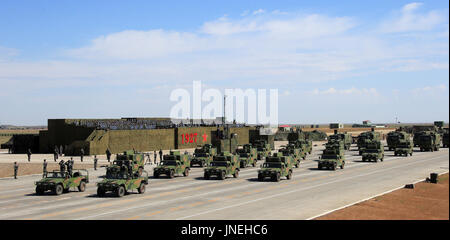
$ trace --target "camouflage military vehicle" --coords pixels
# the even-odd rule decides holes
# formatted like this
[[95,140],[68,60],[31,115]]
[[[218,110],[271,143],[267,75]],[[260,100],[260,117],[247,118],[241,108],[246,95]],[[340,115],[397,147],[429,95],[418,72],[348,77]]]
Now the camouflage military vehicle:
[[218,128],[216,132],[215,130],[213,135],[214,135],[211,140],[211,145],[217,149],[217,154],[227,151],[226,152],[234,153],[236,150],[238,146],[238,138],[237,134],[231,133],[228,127],[229,126],[225,126],[223,131],[219,129]]
[[420,146],[419,145],[420,141],[419,140],[421,136],[425,134],[425,131],[420,131],[422,132],[418,132],[414,133],[413,138],[413,143],[414,147]]
[[303,139],[305,140],[299,140],[300,147],[302,148],[305,153],[311,154],[312,150],[312,141],[307,139]]
[[358,147],[359,155],[362,155],[364,148],[366,148],[367,144],[371,143],[371,141],[380,141],[381,139],[380,133],[374,131],[374,129],[373,127],[371,131],[361,133],[358,137],[357,145]]
[[83,169],[76,169],[72,171],[72,176],[69,175],[69,172],[65,171],[64,172],[58,171],[49,172],[45,174],[44,178],[39,181],[35,182],[36,188],[36,194],[41,196],[44,192],[48,191],[52,191],[53,194],[58,195],[62,194],[64,191],[65,193],[69,192],[70,188],[77,188],[81,192],[85,192],[86,184],[89,183],[89,175],[87,170]]
[[443,147],[445,148],[449,147],[449,129],[447,128],[442,135],[442,139]]
[[387,134],[387,143],[389,151],[394,150],[398,147],[397,146],[401,140],[405,140],[410,138],[410,136],[407,132],[403,131],[392,131]]
[[133,173],[138,172],[140,176],[141,175],[144,169],[144,164],[145,162],[143,153],[138,153],[133,150],[130,150],[126,151],[122,154],[118,154],[116,160],[114,160],[112,165],[107,168],[107,173],[109,169],[118,168],[116,167],[121,168],[124,166],[130,171]]
[[324,168],[329,169],[335,170],[338,166],[342,169],[344,168],[345,162],[345,157],[344,152],[343,145],[342,141],[338,141],[334,143],[326,145],[326,148],[324,149],[321,157],[319,157],[318,165],[318,169],[320,170]]
[[254,146],[257,150],[257,155],[258,153],[257,159],[260,160],[268,156],[270,156],[272,149],[270,144],[263,140],[255,140],[253,144],[253,148]]
[[190,156],[186,154],[182,154],[181,155],[179,151],[172,151],[169,155],[165,155],[163,156],[163,160],[160,164],[160,165],[154,168],[154,171],[153,176],[158,179],[161,174],[167,175],[169,178],[173,178],[175,175],[179,175],[182,174],[183,176],[187,176],[189,175],[190,167]]
[[274,156],[267,157],[265,161],[261,166],[261,168],[258,172],[258,180],[263,182],[265,178],[269,178],[273,181],[277,181],[276,182],[280,181],[281,177],[286,177],[289,181],[292,177],[292,171],[293,173],[292,164],[290,164],[294,161],[292,160],[291,156],[279,156],[278,154],[274,154]]
[[400,156],[404,154],[406,156],[408,156],[408,153],[411,157],[413,153],[413,142],[409,139],[403,139],[405,140],[400,140],[395,149],[394,154],[396,156]]
[[379,141],[371,141],[371,142],[367,144],[363,151],[362,156],[362,161],[371,161],[378,162],[378,160],[383,161],[384,159],[384,145]]
[[257,149],[253,148],[250,144],[244,144],[242,148],[238,148],[236,151],[236,153],[239,157],[240,163],[240,168],[244,168],[251,165],[251,166],[255,167],[256,166],[257,156]]
[[194,154],[192,159],[191,162],[191,166],[197,165],[201,167],[208,166],[212,160],[215,155],[217,154],[217,149],[210,144],[206,144],[194,150]]
[[325,145],[325,150],[334,150],[342,157],[344,156],[345,152],[344,142],[341,140],[329,140]]
[[345,133],[338,133],[338,131],[336,130],[334,130],[334,135],[330,135],[328,138],[328,140],[335,140],[335,141],[339,140],[343,141],[345,150],[349,150],[351,146],[352,142],[352,138],[351,134]]
[[434,132],[426,131],[428,132],[423,132],[419,139],[419,143],[420,151],[439,151],[440,145],[441,140],[440,135]]
[[295,147],[295,145],[290,144],[278,150],[282,157],[283,156],[289,156],[291,157],[293,161],[293,165],[298,169],[301,159],[305,160],[306,158],[306,153],[300,148]]
[[145,188],[148,183],[148,174],[144,169],[140,176],[138,171],[130,175],[128,171],[125,171],[116,167],[111,169],[106,176],[101,182],[97,183],[97,196],[101,197],[105,196],[106,192],[112,191],[117,197],[121,197],[125,195],[127,191],[137,189],[138,193],[142,195],[145,191]]
[[240,167],[240,163],[238,155],[234,155],[226,151],[220,154],[213,157],[213,161],[211,162],[210,166],[204,169],[204,179],[210,179],[211,176],[217,176],[220,180],[224,180],[225,179],[227,175],[233,175],[236,179],[239,175]]

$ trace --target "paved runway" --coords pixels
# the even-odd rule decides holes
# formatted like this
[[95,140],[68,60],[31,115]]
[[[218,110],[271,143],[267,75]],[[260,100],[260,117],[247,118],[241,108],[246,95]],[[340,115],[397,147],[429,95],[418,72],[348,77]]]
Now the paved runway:
[[[432,172],[443,173],[449,170],[449,148],[442,148],[437,152],[414,152],[413,157],[394,157],[392,151],[387,151],[384,162],[373,163],[363,162],[356,151],[346,151],[346,168],[333,171],[317,169],[318,155],[324,147],[318,146],[301,164],[300,168],[294,170],[293,179],[276,182],[257,182],[257,167],[241,169],[239,178],[228,178],[224,181],[216,180],[203,180],[203,168],[193,168],[189,177],[150,179],[145,194],[131,193],[122,198],[108,197],[100,198],[96,196],[95,182],[100,181],[105,169],[90,172],[90,180],[86,192],[81,193],[76,190],[59,196],[46,195],[36,196],[34,190],[34,181],[40,180],[38,176],[24,176],[17,180],[9,179],[0,179],[0,219],[137,219],[297,219],[307,219],[329,211],[427,177]],[[152,166],[147,165],[146,169],[152,176]]]

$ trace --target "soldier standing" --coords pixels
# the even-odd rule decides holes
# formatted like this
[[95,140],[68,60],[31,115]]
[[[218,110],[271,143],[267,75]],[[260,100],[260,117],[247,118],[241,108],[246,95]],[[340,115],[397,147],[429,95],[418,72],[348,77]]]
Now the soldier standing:
[[63,147],[64,146],[60,145],[59,152],[60,156],[63,156]]
[[156,165],[157,161],[157,153],[155,149],[154,151],[154,162]]
[[31,150],[29,147],[27,151],[28,162],[30,162],[32,153],[31,154]]
[[60,168],[60,170],[61,172],[65,172],[65,165],[64,160],[62,160],[59,162]]
[[54,161],[56,162],[58,159],[58,151],[56,147],[55,146],[54,155]]
[[18,167],[19,167],[17,163],[18,162],[14,162],[14,179],[17,179]]
[[47,164],[46,159],[44,159],[43,164],[43,177],[45,177],[47,173]]
[[160,158],[160,162],[162,162],[162,159],[163,153],[162,149],[160,149],[159,154]]
[[110,148],[107,148],[106,153],[107,158],[108,162],[110,162],[111,154],[110,150],[108,149]]
[[84,148],[81,148],[80,153],[81,162],[83,162],[84,152]]
[[94,157],[94,170],[97,170],[97,162],[98,160],[96,154]]

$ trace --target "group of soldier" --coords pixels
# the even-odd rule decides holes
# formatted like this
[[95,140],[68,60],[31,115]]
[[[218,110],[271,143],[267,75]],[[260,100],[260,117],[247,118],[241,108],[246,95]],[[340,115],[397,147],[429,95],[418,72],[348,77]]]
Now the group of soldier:
[[65,160],[61,160],[59,163],[60,167],[60,171],[63,172],[65,172],[67,168],[67,172],[69,173],[69,176],[72,176],[72,174],[74,162],[73,158],[71,156],[71,159],[70,159],[65,162],[63,161]]
[[[157,157],[158,155],[156,149],[153,154],[154,155],[153,160],[154,160],[153,163],[156,164],[157,164]],[[161,148],[159,151],[159,157],[161,163],[163,156],[163,152]],[[147,161],[148,164],[152,164],[151,157],[149,156],[151,156],[149,152],[147,155],[148,158]]]

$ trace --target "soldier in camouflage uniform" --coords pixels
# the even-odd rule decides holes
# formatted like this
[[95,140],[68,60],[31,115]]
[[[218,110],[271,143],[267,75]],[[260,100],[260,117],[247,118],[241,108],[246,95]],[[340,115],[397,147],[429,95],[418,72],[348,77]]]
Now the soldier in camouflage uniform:
[[109,147],[106,151],[106,154],[108,162],[110,162],[111,154],[110,149],[109,151]]
[[80,156],[81,162],[83,162],[84,152],[85,154],[84,149],[85,148],[81,148],[80,152]]
[[43,176],[44,178],[47,173],[47,164],[46,159],[44,159],[43,164]]
[[97,162],[98,160],[96,154],[94,157],[94,170],[97,170]]
[[60,167],[60,171],[63,172],[65,171],[65,166],[66,168],[64,160],[61,160],[59,163]]
[[32,153],[31,154],[31,149],[28,148],[27,152],[28,162],[30,162]]
[[14,162],[14,179],[17,179],[18,167],[19,167],[17,163],[18,162]]

